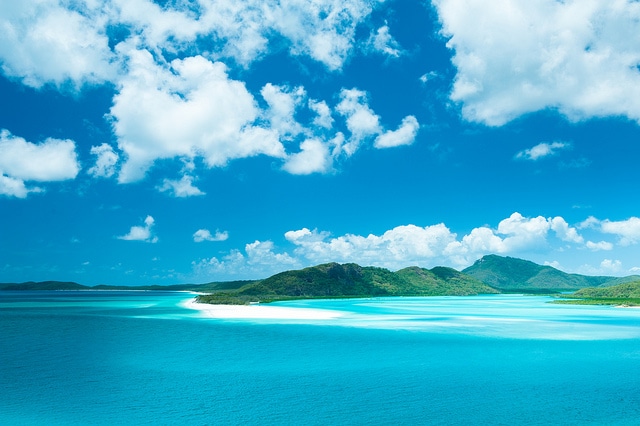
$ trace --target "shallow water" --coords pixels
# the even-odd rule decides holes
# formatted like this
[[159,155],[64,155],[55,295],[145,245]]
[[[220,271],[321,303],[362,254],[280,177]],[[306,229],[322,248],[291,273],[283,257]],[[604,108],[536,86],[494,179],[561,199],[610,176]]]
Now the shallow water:
[[146,292],[1,292],[0,297],[0,424],[46,424],[50,425],[103,424],[421,424],[519,424],[632,425],[640,418],[640,310],[603,307],[551,305],[545,297],[499,296],[297,301],[275,303],[277,307],[331,309],[343,315],[329,320],[253,319],[211,319],[180,306],[189,294]]

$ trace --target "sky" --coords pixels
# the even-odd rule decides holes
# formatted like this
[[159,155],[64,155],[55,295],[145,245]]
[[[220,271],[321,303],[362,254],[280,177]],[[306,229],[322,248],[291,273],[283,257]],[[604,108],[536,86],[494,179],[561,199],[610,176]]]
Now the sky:
[[278,272],[334,261],[389,268],[449,266],[461,270],[486,254],[519,257],[573,273],[621,276],[640,273],[640,206],[638,168],[640,156],[640,2],[628,0],[431,0],[26,0],[0,4],[0,282],[56,280],[119,285],[174,284],[264,278]]

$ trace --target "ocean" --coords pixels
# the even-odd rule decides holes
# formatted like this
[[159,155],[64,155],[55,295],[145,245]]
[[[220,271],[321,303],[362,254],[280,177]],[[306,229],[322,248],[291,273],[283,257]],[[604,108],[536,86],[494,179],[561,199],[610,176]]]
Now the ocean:
[[[56,292],[0,292],[0,425],[401,425],[640,425],[640,309],[548,304],[549,298],[538,296],[501,295],[460,297],[306,300],[274,303],[270,315],[242,315],[249,310],[263,307],[244,307],[235,318],[187,308],[184,302],[195,297],[188,293],[123,291],[64,291]],[[294,312],[331,312],[325,317],[298,315]]]

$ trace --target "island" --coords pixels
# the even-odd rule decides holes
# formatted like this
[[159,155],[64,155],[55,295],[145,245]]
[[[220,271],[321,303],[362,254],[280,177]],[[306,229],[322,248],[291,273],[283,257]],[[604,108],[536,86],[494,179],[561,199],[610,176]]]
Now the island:
[[373,266],[363,266],[353,263],[328,263],[295,270],[285,271],[264,279],[189,284],[138,286],[121,286],[99,285],[91,287],[72,282],[53,281],[0,284],[0,290],[127,290],[190,291],[199,293],[197,303],[241,305],[296,299],[325,298],[355,298],[415,296],[469,296],[473,295],[507,293],[552,295],[558,298],[554,303],[623,305],[630,306],[640,305],[640,276],[615,277],[569,274],[552,267],[517,258],[487,255],[461,271],[452,268],[440,266],[429,269],[413,266],[395,271]]

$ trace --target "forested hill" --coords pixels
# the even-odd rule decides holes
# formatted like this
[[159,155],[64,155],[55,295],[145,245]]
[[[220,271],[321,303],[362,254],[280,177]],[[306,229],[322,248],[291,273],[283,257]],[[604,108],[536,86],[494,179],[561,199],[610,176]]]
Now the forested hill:
[[589,287],[606,287],[640,280],[639,276],[622,277],[592,276],[565,273],[554,268],[515,258],[487,255],[461,272],[451,268],[439,267],[428,269],[417,267],[408,267],[395,272],[380,267],[365,267],[351,263],[345,264],[329,263],[297,270],[286,271],[261,280],[246,281],[213,282],[205,284],[183,284],[164,286],[116,286],[102,285],[91,287],[72,282],[47,281],[16,284],[0,284],[0,290],[132,290],[195,291],[210,294],[199,296],[200,301],[208,303],[229,303],[240,304],[297,298],[381,297],[386,296],[428,296],[469,295],[512,292],[537,293],[541,292],[548,293],[577,290]]
[[487,255],[477,261],[471,266],[461,271],[502,292],[516,291],[570,291],[588,287],[608,286],[636,280],[640,277],[634,276],[621,278],[604,276],[588,276],[576,274],[569,274],[549,266],[544,266],[525,260],[494,255]]
[[371,297],[395,296],[468,295],[498,293],[494,289],[473,278],[451,268],[437,267],[431,270],[415,267],[406,268],[396,272],[376,267],[365,267],[355,264],[329,263],[302,269],[283,272],[263,280],[252,283],[233,291],[216,292],[212,294],[199,296],[200,301],[206,303],[243,303],[300,298]]

